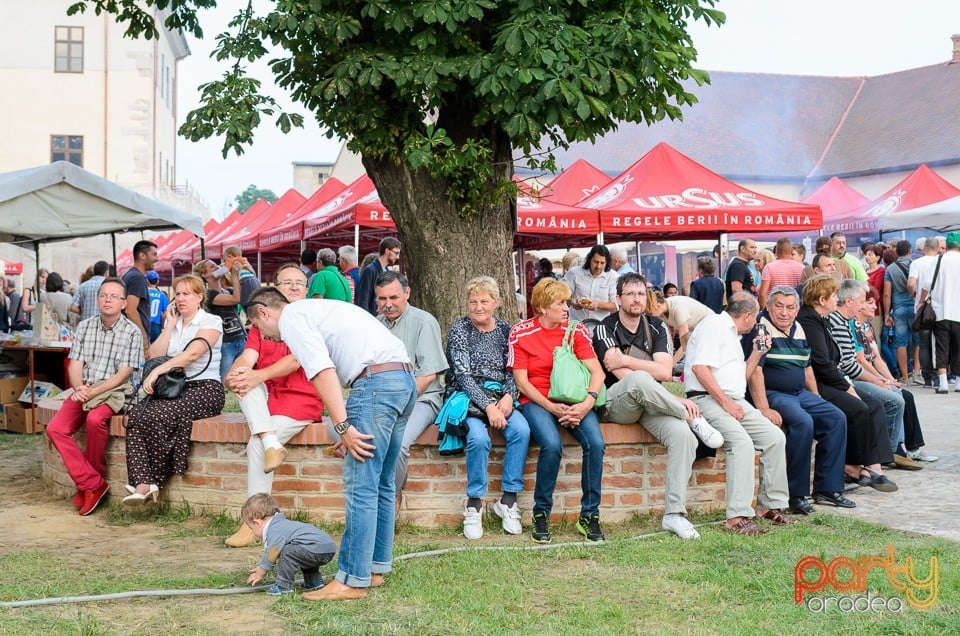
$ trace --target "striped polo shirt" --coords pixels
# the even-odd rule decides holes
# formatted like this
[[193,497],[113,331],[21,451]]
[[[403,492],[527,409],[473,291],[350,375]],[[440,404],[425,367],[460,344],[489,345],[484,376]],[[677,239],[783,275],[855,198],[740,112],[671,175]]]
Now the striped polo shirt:
[[760,316],[760,323],[765,326],[772,340],[771,347],[761,361],[766,389],[786,393],[795,393],[804,387],[805,379],[805,370],[810,364],[811,351],[807,343],[803,327],[795,321],[787,334],[776,327],[765,312]]

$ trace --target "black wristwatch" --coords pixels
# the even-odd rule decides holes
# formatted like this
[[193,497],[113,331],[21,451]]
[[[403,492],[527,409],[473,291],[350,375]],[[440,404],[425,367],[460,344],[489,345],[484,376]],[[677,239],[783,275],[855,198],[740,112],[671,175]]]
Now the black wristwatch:
[[351,425],[350,421],[347,419],[334,425],[334,429],[337,434],[341,436],[344,434]]
[[587,395],[593,397],[595,401],[597,401],[599,396],[597,392],[593,391],[587,391]]

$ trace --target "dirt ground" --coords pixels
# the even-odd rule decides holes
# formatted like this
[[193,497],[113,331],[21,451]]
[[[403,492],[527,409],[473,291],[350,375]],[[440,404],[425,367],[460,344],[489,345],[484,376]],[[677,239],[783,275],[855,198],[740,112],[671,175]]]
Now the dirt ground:
[[[220,537],[177,533],[154,523],[142,522],[127,526],[110,525],[105,520],[107,511],[99,509],[89,517],[79,517],[70,502],[54,496],[45,490],[41,480],[41,446],[38,442],[21,449],[0,451],[0,500],[3,504],[3,515],[0,524],[0,555],[29,550],[61,550],[64,559],[82,573],[142,569],[154,577],[170,576],[204,576],[212,573],[237,574],[237,586],[244,586],[244,574],[260,557],[260,548],[230,549],[223,547]],[[166,634],[186,628],[191,633],[223,634],[226,625],[231,634],[284,634],[283,620],[270,610],[275,600],[262,592],[238,595],[135,599],[31,608],[0,610],[0,633],[8,633],[3,626],[4,619],[19,616],[48,616],[76,622],[78,633]],[[184,524],[188,529],[205,527],[204,519],[191,519]]]

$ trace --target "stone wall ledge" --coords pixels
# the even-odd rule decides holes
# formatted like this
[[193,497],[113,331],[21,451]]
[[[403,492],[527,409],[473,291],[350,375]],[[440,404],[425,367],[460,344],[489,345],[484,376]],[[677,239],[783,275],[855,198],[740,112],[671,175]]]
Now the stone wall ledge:
[[[246,496],[246,444],[250,434],[243,414],[231,413],[193,422],[187,473],[173,478],[161,489],[161,497],[174,505],[185,504],[210,513],[225,512],[236,516]],[[600,424],[606,444],[601,516],[608,521],[626,520],[637,513],[663,513],[666,450],[640,425]],[[320,520],[342,521],[344,516],[341,472],[342,460],[324,452],[337,439],[327,418],[322,422],[314,422],[287,443],[288,459],[275,471],[273,495],[284,510],[302,509]],[[461,524],[467,473],[463,455],[443,456],[438,453],[437,429],[431,425],[412,448],[407,481],[399,520],[430,527]],[[725,502],[725,465],[722,449],[717,457],[695,461],[688,494],[688,509],[705,511],[722,509]],[[564,452],[554,498],[554,519],[575,518],[579,512],[581,451],[575,440],[564,430]],[[125,417],[116,415],[111,422],[108,449],[108,479],[115,502],[126,493]],[[57,493],[67,498],[75,489],[52,445],[45,439],[43,479]],[[487,502],[492,503],[499,494],[505,441],[499,431],[491,431],[492,448],[488,468],[489,480]],[[524,470],[524,490],[519,500],[525,523],[529,523],[537,453],[531,451]],[[45,425],[57,411],[51,404],[38,407],[38,420]]]

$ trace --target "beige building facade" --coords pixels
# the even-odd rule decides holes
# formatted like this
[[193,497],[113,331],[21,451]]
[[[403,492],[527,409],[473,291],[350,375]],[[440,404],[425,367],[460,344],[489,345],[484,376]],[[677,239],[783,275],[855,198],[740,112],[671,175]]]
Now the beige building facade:
[[[205,217],[209,215],[206,204],[190,188],[178,186],[176,160],[176,83],[178,62],[191,53],[183,35],[160,28],[160,38],[153,40],[123,38],[123,27],[107,14],[97,15],[91,10],[68,17],[67,10],[73,0],[0,0],[0,93],[0,120],[5,122],[4,135],[0,136],[0,172],[29,168],[60,160],[71,161],[87,170],[147,196]],[[41,245],[39,266],[60,272],[67,280],[75,281],[86,267],[98,259],[112,260],[110,237]],[[35,270],[32,245],[26,250],[0,244],[0,259],[23,261],[28,277]],[[118,253],[140,239],[138,235],[117,235]],[[161,24],[168,14],[156,11],[157,22]]]

